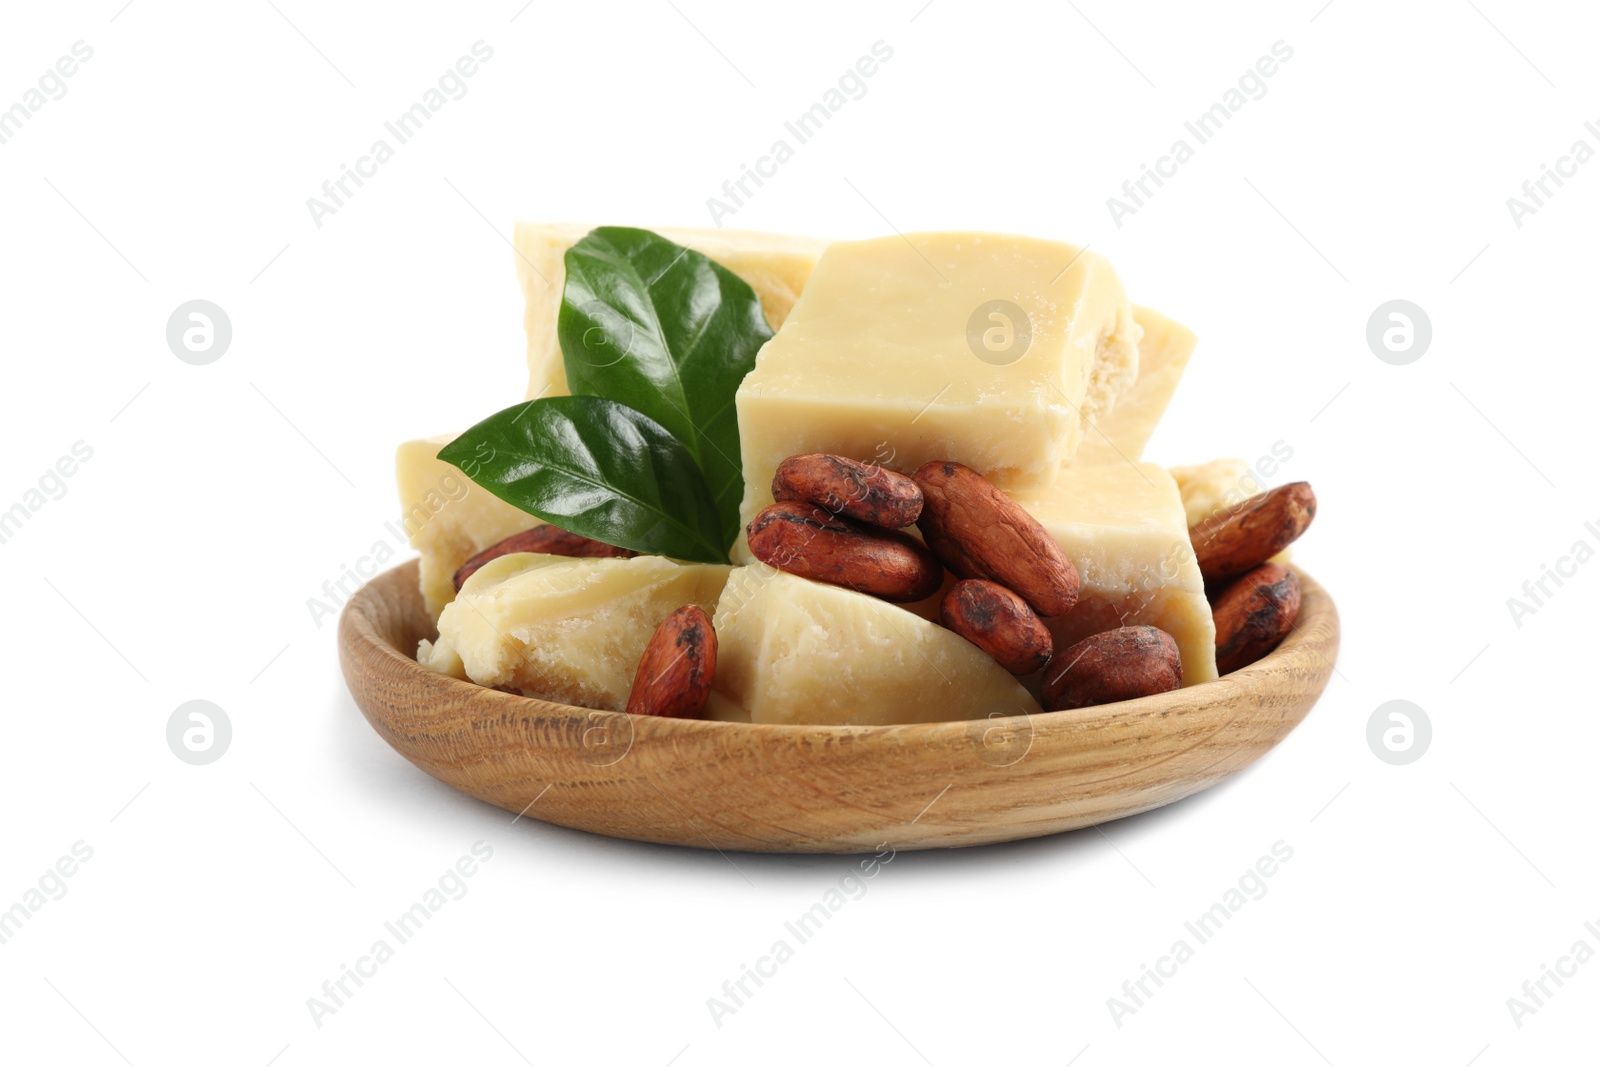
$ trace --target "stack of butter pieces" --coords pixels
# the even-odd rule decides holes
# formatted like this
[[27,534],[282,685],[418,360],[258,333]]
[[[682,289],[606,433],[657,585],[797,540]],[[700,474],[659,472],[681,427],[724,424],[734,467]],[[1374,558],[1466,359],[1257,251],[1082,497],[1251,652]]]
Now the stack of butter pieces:
[[[1089,251],[1030,238],[964,233],[923,234],[830,244],[754,233],[661,230],[662,235],[720,262],[753,286],[775,332],[737,393],[747,522],[770,502],[776,466],[791,455],[828,451],[909,473],[928,460],[956,460],[987,475],[1047,529],[1081,573],[1079,601],[1067,615],[1047,620],[1058,648],[1117,626],[1148,624],[1169,632],[1178,644],[1185,686],[1216,678],[1212,616],[1190,545],[1184,500],[1171,472],[1140,459],[1196,345],[1193,333],[1156,312],[1130,304],[1110,263]],[[720,643],[713,716],[767,723],[879,724],[948,720],[1037,711],[1037,679],[1015,679],[975,646],[934,622],[937,600],[907,608],[772,570],[735,545],[733,568],[643,558],[607,561],[508,556],[472,575],[457,600],[451,575],[469,556],[539,521],[473,485],[438,509],[417,506],[440,481],[460,474],[435,457],[448,436],[403,444],[398,455],[399,490],[421,566],[422,595],[442,634],[418,654],[435,669],[559,702],[621,710],[653,625],[682,603],[697,603],[712,614]],[[588,228],[518,224],[514,241],[526,306],[530,399],[567,391],[556,326],[564,279],[563,254]]]

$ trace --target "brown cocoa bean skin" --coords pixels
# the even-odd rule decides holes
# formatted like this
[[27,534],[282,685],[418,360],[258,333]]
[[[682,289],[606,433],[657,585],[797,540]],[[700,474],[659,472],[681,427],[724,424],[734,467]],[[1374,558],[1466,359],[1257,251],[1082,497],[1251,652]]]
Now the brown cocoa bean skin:
[[1300,536],[1312,522],[1317,510],[1316,496],[1309,483],[1297,481],[1254,496],[1213,514],[1191,528],[1189,534],[1201,573],[1207,583],[1221,582],[1244,573],[1274,557]]
[[1277,564],[1263,564],[1236,579],[1218,594],[1212,609],[1216,628],[1217,668],[1220,675],[1229,674],[1262,658],[1278,646],[1294,625],[1301,603],[1301,591],[1297,576],[1292,570]]
[[657,628],[645,650],[635,677],[626,710],[630,714],[685,718],[699,718],[708,702],[716,668],[718,645],[715,630],[705,611],[696,605],[686,605],[672,612]]
[[989,579],[1015,592],[1043,618],[1066,614],[1076,602],[1079,586],[1078,570],[1040,523],[975,470],[953,461],[934,461],[921,466],[912,478],[923,491],[924,506],[917,524],[929,548],[957,577]]
[[893,531],[868,528],[804,502],[786,500],[765,508],[747,527],[749,551],[764,563],[803,577],[848,587],[892,602],[907,603],[931,597],[943,582],[943,569],[933,554],[912,538]]
[[1043,668],[1052,656],[1053,642],[1049,630],[1023,599],[1009,589],[984,579],[965,579],[952,586],[941,602],[941,619],[946,627],[981,648],[1012,674],[1025,675]]
[[819,453],[791,456],[778,467],[771,485],[774,501],[803,501],[857,521],[890,529],[899,529],[915,523],[923,508],[923,493],[911,478],[883,468],[836,455]]
[[1045,671],[1042,682],[1046,709],[1051,711],[1084,708],[1166,692],[1182,686],[1182,672],[1177,644],[1170,634],[1151,626],[1128,626],[1090,636],[1055,654]]
[[530,552],[574,557],[597,558],[631,558],[637,555],[634,551],[609,545],[568,531],[553,525],[545,524],[513,535],[475,554],[462,564],[453,577],[454,588],[459,592],[467,579],[477,570],[495,558],[513,553]]

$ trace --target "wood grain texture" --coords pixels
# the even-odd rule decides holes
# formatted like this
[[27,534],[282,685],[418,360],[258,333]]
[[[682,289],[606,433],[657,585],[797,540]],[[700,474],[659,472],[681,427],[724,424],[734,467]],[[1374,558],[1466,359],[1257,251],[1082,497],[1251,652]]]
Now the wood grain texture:
[[417,587],[417,564],[411,561],[372,580],[346,605],[340,623],[341,662],[350,692],[370,723],[389,744],[428,774],[479,799],[542,821],[622,838],[733,851],[846,853],[975,845],[1046,835],[1136,814],[1189,796],[1239,771],[1275,745],[1304,718],[1328,682],[1340,640],[1336,609],[1323,588],[1301,571],[1303,603],[1297,625],[1274,654],[1218,681],[1119,704],[1006,719],[899,726],[828,727],[760,725],[639,717],[567,706],[488,689],[432,672],[413,659],[418,640],[434,636]]

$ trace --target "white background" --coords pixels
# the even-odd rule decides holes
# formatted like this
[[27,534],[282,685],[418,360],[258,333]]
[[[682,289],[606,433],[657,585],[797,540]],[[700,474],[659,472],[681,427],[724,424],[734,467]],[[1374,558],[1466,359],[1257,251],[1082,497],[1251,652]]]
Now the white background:
[[[0,107],[12,105],[79,39],[94,55],[0,151],[4,367],[0,510],[19,501],[78,440],[94,455],[0,552],[8,661],[0,909],[17,902],[78,840],[94,854],[0,951],[0,1059],[88,1064],[454,1062],[1097,1064],[1206,1059],[1287,1064],[1592,1062],[1600,962],[1590,962],[1517,1027],[1505,1002],[1600,923],[1600,868],[1594,853],[1596,563],[1587,563],[1518,627],[1506,603],[1600,521],[1594,477],[1596,161],[1516,226],[1505,202],[1600,119],[1594,16],[1579,5],[1355,0],[1189,5],[933,3],[758,5],[689,0],[609,4],[316,5],[296,0],[98,2],[8,9],[0,39]],[[377,540],[396,513],[391,452],[400,439],[458,429],[522,396],[521,306],[506,238],[515,219],[707,226],[705,202],[881,39],[894,57],[731,221],[734,226],[845,237],[944,227],[1018,231],[1088,244],[1115,262],[1134,297],[1193,326],[1203,343],[1148,456],[1168,464],[1294,450],[1275,480],[1310,479],[1322,512],[1296,553],[1338,600],[1345,631],[1338,676],[1303,726],[1256,766],[1203,796],[1098,830],[945,855],[902,853],[720,1028],[706,1006],[857,861],[694,852],[600,839],[511,817],[436,784],[383,745],[343,690],[330,623],[317,626],[306,603]],[[466,88],[319,229],[305,205],[480,38],[495,51]],[[1105,203],[1281,39],[1294,56],[1146,205],[1116,227]],[[306,1005],[480,839],[494,855],[438,917],[318,1028]],[[1294,850],[1266,888],[1120,1027],[1106,1005],[1279,840]],[[193,768],[168,751],[164,726],[176,705],[199,697],[225,708],[235,736],[219,763]],[[1434,326],[1431,348],[1407,367],[1380,362],[1364,340],[1372,309],[1395,297],[1421,304]],[[1414,700],[1433,722],[1432,747],[1408,767],[1381,763],[1365,741],[1368,716],[1389,699]],[[195,297],[224,307],[235,338],[216,364],[186,366],[166,348],[168,314]]]

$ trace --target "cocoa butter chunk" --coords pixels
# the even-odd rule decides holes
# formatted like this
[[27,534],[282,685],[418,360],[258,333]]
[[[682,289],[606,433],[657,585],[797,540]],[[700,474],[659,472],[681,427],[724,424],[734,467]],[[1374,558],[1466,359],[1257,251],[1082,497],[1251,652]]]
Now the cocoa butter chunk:
[[1213,514],[1190,529],[1190,539],[1203,577],[1209,583],[1221,581],[1244,573],[1272,558],[1298,538],[1310,524],[1316,514],[1317,498],[1308,482],[1295,482],[1256,495]]
[[1036,714],[1039,706],[1021,682],[969,641],[898,606],[838,586],[806,580],[759,563],[733,570],[714,617],[720,649],[713,694],[748,712],[751,723],[845,725],[894,725]]
[[641,658],[626,709],[629,714],[687,718],[701,717],[709,698],[717,660],[717,637],[710,617],[700,606],[691,604],[676,609],[656,629]]
[[1181,687],[1182,677],[1178,647],[1171,635],[1152,626],[1127,626],[1091,636],[1055,654],[1042,677],[1046,710],[1078,709],[1158,694]]
[[869,528],[807,503],[792,501],[775,503],[764,510],[747,527],[749,550],[762,563],[817,581],[840,585],[897,603],[908,603],[931,597],[942,584],[943,569],[930,551],[913,539],[893,531]]
[[884,528],[897,529],[912,525],[921,513],[923,502],[922,492],[911,478],[880,467],[833,454],[818,453],[789,457],[780,464],[773,478],[772,494],[775,501],[803,501],[855,520]]
[[1276,648],[1293,627],[1301,605],[1301,591],[1297,576],[1292,570],[1277,564],[1263,564],[1236,579],[1219,593],[1213,609],[1216,628],[1217,666],[1220,674],[1229,674],[1260,659]]
[[1015,592],[1043,617],[1065,615],[1077,600],[1080,576],[1055,539],[1027,511],[972,468],[953,461],[941,460],[925,464],[912,476],[924,494],[923,512],[917,524],[932,552],[960,578],[987,578]]
[[1021,597],[1003,586],[981,579],[967,579],[954,584],[941,602],[941,619],[946,627],[977,645],[1014,675],[1026,675],[1043,668],[1050,659],[1053,647],[1050,631]]
[[1128,391],[1118,399],[1110,414],[1102,414],[1095,422],[1093,431],[1086,434],[1074,459],[1075,466],[1117,465],[1140,459],[1175,391],[1198,342],[1196,335],[1183,325],[1151,309],[1134,305],[1133,318],[1143,332],[1138,345],[1138,374]]
[[420,644],[417,661],[429,668],[488,687],[507,687],[523,695],[571,705],[620,712],[626,709],[639,664],[662,619],[683,604],[696,604],[709,615],[715,610],[730,568],[723,565],[678,563],[654,554],[629,558],[577,558],[521,553],[500,557],[481,568],[440,616],[438,638]]
[[943,232],[830,243],[807,280],[803,296],[744,379],[736,396],[745,492],[740,515],[747,522],[767,504],[773,473],[788,456],[825,452],[864,458],[882,456],[885,464],[907,472],[932,459],[954,456],[1007,486],[1047,483],[1139,378],[1139,328],[1116,270],[1095,252],[1051,241],[988,233]]
[[453,583],[458,594],[468,578],[485,564],[504,555],[527,552],[582,558],[632,558],[637,554],[630,550],[613,546],[546,524],[514,534],[470,557],[455,573]]
[[436,623],[442,609],[453,600],[459,587],[453,583],[453,575],[472,555],[532,525],[533,517],[472,482],[460,469],[437,458],[440,449],[455,439],[453,434],[404,442],[396,451],[396,473],[403,527],[411,546],[420,553],[419,584],[430,619]]
[[1188,524],[1175,480],[1165,469],[1155,464],[1121,462],[1093,467],[1076,464],[1064,470],[1050,488],[1009,494],[1047,530],[1077,567],[1080,579],[1077,601],[1069,613],[1045,620],[1058,650],[1090,636],[1123,626],[1150,625],[1169,633],[1178,644],[1186,687],[1215,680],[1215,631],[1204,583],[1188,543]]

